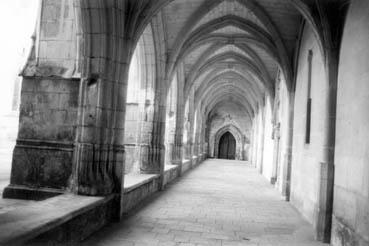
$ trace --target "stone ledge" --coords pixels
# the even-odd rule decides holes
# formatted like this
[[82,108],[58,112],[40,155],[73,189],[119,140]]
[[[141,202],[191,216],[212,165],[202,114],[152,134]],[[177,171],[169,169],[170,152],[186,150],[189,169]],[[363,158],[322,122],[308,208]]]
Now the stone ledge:
[[[67,224],[79,216],[81,216],[98,207],[102,207],[114,200],[114,196],[105,197],[95,197],[79,196],[71,194],[65,194],[39,202],[34,202],[2,214],[0,214],[0,245],[18,245],[26,242],[32,239],[36,238],[57,228]],[[86,232],[86,228],[80,228],[79,231],[84,230],[79,236],[83,235],[87,236],[98,229],[107,222],[102,220],[97,228],[89,228],[90,230]],[[70,230],[77,229],[70,225],[69,225]],[[75,241],[78,241],[85,238],[79,238]],[[80,220],[88,220],[88,218],[83,218]],[[68,238],[69,241],[74,239]]]
[[178,167],[178,165],[172,165],[168,164],[170,165],[165,165],[164,168],[164,172],[167,172],[171,170],[179,168]]
[[180,166],[176,165],[165,165],[164,170],[164,176],[163,183],[163,187],[168,184],[175,180],[176,179],[180,176],[179,169],[180,171]]
[[49,188],[39,188],[37,189],[31,188],[24,186],[14,185],[10,184],[4,188],[2,196],[5,198],[13,199],[32,200],[39,201],[58,196],[64,193],[64,191],[62,190],[53,189]]
[[[112,195],[108,197],[95,197],[81,196],[70,194],[64,194],[42,201],[33,201],[6,212],[0,215],[0,245],[18,245],[26,243],[45,244],[80,242],[105,225],[113,221],[117,214],[118,210],[117,205],[119,202],[116,195]],[[126,214],[138,205],[143,200],[151,196],[160,189],[161,181],[162,177],[158,174],[138,174],[134,175],[126,175],[125,180],[125,186],[123,198],[123,213]],[[166,183],[171,182],[179,177],[180,166],[174,165],[167,165],[164,169],[164,175],[163,179],[167,178]],[[186,159],[185,163],[191,170],[191,161]]]
[[123,206],[122,210],[125,215],[131,210],[137,206],[140,202],[149,197],[160,189],[160,175],[156,174],[138,174],[130,175],[130,174],[125,176],[124,184],[125,188],[124,187],[123,202]]
[[182,165],[181,174],[183,174],[192,168],[192,165],[191,160],[185,159],[182,161]]
[[135,189],[139,188],[139,187],[148,183],[155,179],[159,178],[161,176],[158,174],[129,174],[124,176],[124,193],[127,193]]

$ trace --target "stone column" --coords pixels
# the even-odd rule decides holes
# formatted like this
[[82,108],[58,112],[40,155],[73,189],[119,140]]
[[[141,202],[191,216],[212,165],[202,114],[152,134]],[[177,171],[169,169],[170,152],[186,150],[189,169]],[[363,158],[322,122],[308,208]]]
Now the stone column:
[[265,103],[261,104],[263,105],[259,105],[258,120],[258,152],[257,167],[259,172],[262,173],[263,171],[263,163],[264,147],[264,143],[265,123]]
[[187,132],[187,143],[186,150],[187,148],[186,155],[186,159],[188,159],[191,161],[192,161],[193,155],[193,150],[194,140],[193,136],[194,128],[194,91],[191,91],[191,92],[188,99],[189,101],[189,110],[188,119],[189,129]]
[[178,72],[177,94],[178,95],[177,100],[177,105],[176,124],[174,140],[174,143],[172,155],[172,164],[177,165],[182,165],[183,155],[183,136],[184,114],[184,103],[183,92],[184,82],[181,68]]
[[257,152],[257,122],[257,111],[256,111],[253,119],[252,120],[252,125],[251,138],[251,155],[250,160],[251,164],[253,164],[256,168]]
[[326,115],[328,116],[326,124],[327,128],[325,139],[325,149],[323,158],[320,169],[320,179],[319,198],[318,219],[315,227],[316,229],[316,236],[317,240],[322,241],[326,243],[330,243],[331,237],[333,207],[334,185],[334,165],[335,145],[336,123],[337,95],[338,69],[338,48],[336,49],[328,49],[327,51],[326,68],[329,86],[328,93],[326,97],[328,104]]
[[279,166],[279,162],[280,146],[280,124],[279,122],[274,125],[273,134],[274,142],[273,161],[273,166],[271,182],[273,185],[277,182]]
[[180,165],[182,164],[183,156],[183,112],[182,114],[180,110],[178,110],[177,118],[177,122],[175,132],[175,136],[173,152],[172,157],[172,164],[176,165]]
[[[92,9],[86,6],[73,5],[73,1],[62,0],[56,2],[42,1],[42,9],[46,8],[50,11],[55,11],[55,15],[44,15],[40,17],[36,42],[23,73],[24,79],[22,91],[19,134],[13,157],[11,185],[3,195],[7,197],[20,197],[26,194],[27,198],[50,196],[50,188],[57,193],[69,190],[88,195],[105,195],[120,192],[123,178],[121,172],[123,164],[121,160],[123,149],[112,140],[113,129],[119,129],[113,123],[117,113],[116,103],[119,96],[124,102],[126,89],[124,83],[125,62],[121,57],[130,57],[117,47],[124,47],[127,52],[129,47],[122,45],[124,37],[115,33],[102,33],[99,25],[92,26],[89,20]],[[109,23],[113,20],[105,15],[107,9],[123,20],[125,12],[104,1],[98,8],[93,9],[98,19],[95,23]],[[109,54],[101,40],[107,40],[114,51]],[[84,20],[83,29],[76,16]],[[114,60],[115,62],[106,67],[107,60]],[[122,30],[120,26],[111,31]],[[95,33],[93,43],[91,33]],[[121,71],[117,77],[115,70]],[[119,113],[124,116],[124,110]],[[44,188],[49,188],[46,193]],[[55,20],[56,15],[60,18]]]
[[[93,195],[105,195],[113,193],[119,193],[122,187],[123,177],[124,151],[123,140],[124,128],[125,106],[118,106],[118,101],[125,101],[126,85],[117,81],[112,83],[100,80],[94,85],[88,85],[87,79],[81,83],[80,94],[80,110],[79,108],[80,121],[77,127],[77,134],[75,144],[75,149],[74,162],[75,168],[73,178],[73,188],[78,194]],[[97,100],[94,98],[103,98],[108,97],[113,100]],[[111,125],[106,125],[102,122],[111,122]]]
[[139,172],[148,174],[151,173],[155,173],[160,172],[160,167],[155,166],[154,162],[155,158],[155,151],[153,141],[154,141],[154,137],[155,119],[157,115],[159,109],[152,100],[147,98],[144,105],[143,119],[141,123],[140,151],[140,162]]
[[288,106],[288,120],[287,125],[288,123],[288,129],[286,133],[287,134],[286,139],[286,146],[283,147],[286,148],[285,153],[285,157],[284,159],[286,163],[284,164],[282,190],[282,195],[286,197],[286,201],[290,201],[290,188],[291,172],[292,158],[293,136],[293,131],[294,111],[294,107],[295,93],[291,91],[290,93],[289,91]]
[[75,131],[74,130],[76,123],[78,108],[79,79],[66,79],[59,77],[50,78],[41,74],[32,76],[23,74],[23,78],[19,118],[19,129],[16,144],[13,153],[11,176],[10,181],[10,185],[6,187],[3,193],[4,198],[36,199],[67,191],[69,188],[69,181],[73,168],[73,158]]
[[[175,125],[176,116],[174,111],[170,112],[168,112],[168,109],[167,109],[166,120],[165,146],[166,146],[165,153],[165,164],[172,164],[173,162],[173,158],[175,139],[175,135],[176,123]],[[167,108],[168,108],[169,105],[167,105]]]
[[201,139],[202,137],[201,147],[203,155],[204,160],[205,159],[209,157],[209,156],[206,140],[206,130],[207,128],[206,123],[206,119],[202,114],[203,119],[202,130],[202,134]]
[[200,143],[201,127],[202,129],[201,122],[200,113],[197,113],[196,120],[194,123],[194,126],[196,122],[196,130],[195,128],[194,131],[193,137],[194,136],[193,142],[193,146],[192,151],[194,157],[195,155],[197,159],[195,161],[197,162],[194,164],[198,164],[200,161],[200,154],[201,152],[199,151]]
[[[199,127],[198,145],[198,154],[201,162],[203,161],[205,157],[204,154],[204,125],[203,118],[201,118],[201,123]],[[199,112],[199,117],[202,117],[200,113]]]
[[261,112],[260,106],[259,104],[256,111],[255,120],[255,130],[254,141],[255,145],[254,156],[254,164],[255,168],[258,168],[258,166],[260,163],[260,152],[261,142],[260,133],[262,129],[261,128],[261,120],[260,116]]
[[[141,162],[140,172],[146,174],[159,174],[163,171],[165,158],[165,147],[164,143],[165,139],[165,125],[166,103],[166,92],[163,87],[165,83],[158,77],[157,80],[153,105],[147,105],[146,109],[147,117],[143,124],[144,124],[142,141],[144,152],[143,150]],[[147,144],[146,146],[143,144]]]
[[200,149],[200,143],[201,133],[202,125],[201,127],[202,122],[201,121],[200,114],[198,113],[196,121],[198,122],[196,123],[197,129],[195,129],[196,133],[195,134],[194,145],[194,149],[193,154],[199,158],[199,153],[201,153],[199,147]]
[[[77,193],[85,195],[96,195],[103,196],[113,194],[122,195],[124,174],[124,148],[123,144],[127,86],[129,62],[133,50],[131,44],[121,31],[121,26],[113,25],[117,19],[125,19],[125,12],[117,5],[107,2],[96,7],[82,8],[85,24],[90,26],[86,27],[85,38],[94,40],[85,40],[91,46],[85,46],[83,52],[87,56],[84,61],[85,65],[82,71],[83,80],[80,88],[79,105],[79,112],[75,145],[73,184],[73,188]],[[104,28],[91,23],[103,23],[114,28],[103,32]],[[87,18],[98,18],[92,22]],[[96,34],[91,37],[90,32]]]

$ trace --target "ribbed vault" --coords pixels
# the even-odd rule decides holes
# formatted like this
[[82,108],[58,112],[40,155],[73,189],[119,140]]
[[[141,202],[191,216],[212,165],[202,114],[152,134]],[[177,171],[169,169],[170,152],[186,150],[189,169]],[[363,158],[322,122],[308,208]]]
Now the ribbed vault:
[[[319,1],[307,0],[155,0],[100,1],[77,1],[81,11],[76,13],[82,28],[77,32],[82,34],[80,39],[82,67],[81,76],[93,77],[101,71],[106,72],[102,79],[118,72],[108,64],[116,60],[120,67],[119,76],[123,79],[119,92],[112,100],[113,106],[120,105],[125,101],[128,65],[139,40],[148,26],[152,27],[156,62],[155,95],[153,102],[154,117],[153,138],[150,142],[157,148],[162,148],[162,134],[166,127],[160,127],[166,119],[165,114],[165,99],[174,78],[178,77],[177,108],[176,146],[188,145],[196,144],[207,145],[211,128],[210,113],[224,104],[230,103],[242,107],[243,115],[251,124],[251,128],[265,120],[263,116],[266,101],[270,102],[272,112],[279,81],[285,84],[288,96],[288,107],[293,107],[293,94],[299,44],[300,30],[304,25],[308,25],[315,37],[324,59],[324,63],[326,70],[335,54],[331,52],[333,46],[329,18],[323,12],[328,6]],[[116,42],[117,52],[101,48],[104,52],[96,53],[101,44],[111,48]],[[108,12],[96,11],[110,8],[117,12],[117,16]],[[118,126],[124,118],[113,115]],[[290,132],[285,145],[290,146],[292,141]],[[327,73],[328,80],[334,80],[334,73]],[[238,113],[230,108],[229,113],[232,118]],[[104,22],[105,16],[111,16],[108,22]],[[92,22],[88,20],[91,16],[95,17]],[[338,2],[342,0],[331,0],[328,2]],[[287,122],[291,128],[292,121]],[[101,33],[98,39],[96,33]]]
[[[207,139],[201,141],[209,142],[215,129],[220,127],[224,122],[214,126],[214,115],[222,115],[218,110],[224,105],[234,105],[228,108],[228,114],[223,114],[224,119],[242,117],[248,124],[233,126],[246,131],[251,127],[259,109],[263,107],[266,97],[273,98],[276,92],[276,82],[282,73],[287,90],[291,90],[293,86],[293,61],[300,25],[303,19],[312,26],[318,39],[323,43],[323,37],[314,18],[308,1],[295,1],[283,0],[277,1],[257,0],[163,0],[145,4],[147,8],[141,16],[148,16],[152,14],[158,14],[162,16],[166,40],[167,53],[166,62],[166,81],[171,81],[180,70],[184,72],[180,87],[183,88],[183,105],[192,105],[184,118],[190,123],[185,123],[186,133],[194,130],[194,138],[200,138],[205,135]],[[200,141],[187,136],[185,141]],[[197,119],[189,115],[196,113]],[[192,129],[195,124],[197,129]],[[236,123],[227,122],[232,125]]]
[[[259,106],[263,104],[265,96],[274,96],[275,90],[275,81],[279,69],[284,75],[288,87],[290,89],[292,73],[291,57],[295,44],[291,41],[295,41],[298,35],[298,28],[302,17],[293,4],[287,1],[278,1],[271,5],[269,1],[235,0],[211,0],[193,1],[165,1],[161,2],[163,8],[161,12],[166,27],[167,47],[169,51],[167,58],[167,78],[170,82],[180,66],[184,66],[183,94],[185,104],[192,96],[194,100],[194,111],[200,113],[205,122],[209,123],[209,118],[214,110],[224,104],[231,103],[242,109],[243,115],[251,123]],[[279,19],[281,10],[283,14],[283,20]],[[235,114],[231,109],[230,115]]]

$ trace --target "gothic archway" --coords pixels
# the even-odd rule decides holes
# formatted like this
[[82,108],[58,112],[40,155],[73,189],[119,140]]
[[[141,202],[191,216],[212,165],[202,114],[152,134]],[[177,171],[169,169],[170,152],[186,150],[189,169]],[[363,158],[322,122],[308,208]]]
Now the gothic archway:
[[239,128],[234,125],[226,125],[217,130],[215,135],[214,136],[210,136],[210,146],[212,146],[210,155],[215,158],[218,158],[219,154],[219,146],[221,138],[224,134],[228,132],[232,134],[232,135],[235,139],[236,144],[235,145],[235,159],[238,160],[244,160],[244,155],[243,151],[245,143],[244,143],[245,138],[243,134],[239,129]]
[[219,141],[219,146],[218,155],[218,159],[224,159],[235,160],[236,156],[236,141],[233,135],[228,131],[227,132],[223,134]]

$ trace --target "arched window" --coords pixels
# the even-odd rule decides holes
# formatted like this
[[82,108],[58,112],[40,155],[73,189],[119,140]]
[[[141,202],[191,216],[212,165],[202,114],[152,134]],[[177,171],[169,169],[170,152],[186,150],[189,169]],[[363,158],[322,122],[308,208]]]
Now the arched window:
[[167,95],[166,116],[165,140],[165,164],[171,164],[173,147],[174,146],[174,142],[176,126],[177,104],[177,75],[175,75],[173,79]]
[[144,155],[148,154],[147,149],[150,143],[153,125],[153,116],[154,112],[153,107],[155,91],[156,73],[155,53],[152,29],[151,25],[148,25],[139,40],[135,50],[132,56],[129,71],[127,90],[127,95],[124,139],[125,151],[125,173],[139,173],[142,162],[148,159]]
[[127,103],[137,103],[139,102],[140,88],[140,80],[141,82],[140,69],[141,65],[140,60],[140,49],[136,49],[132,57],[131,64],[130,64],[128,81],[127,90]]

